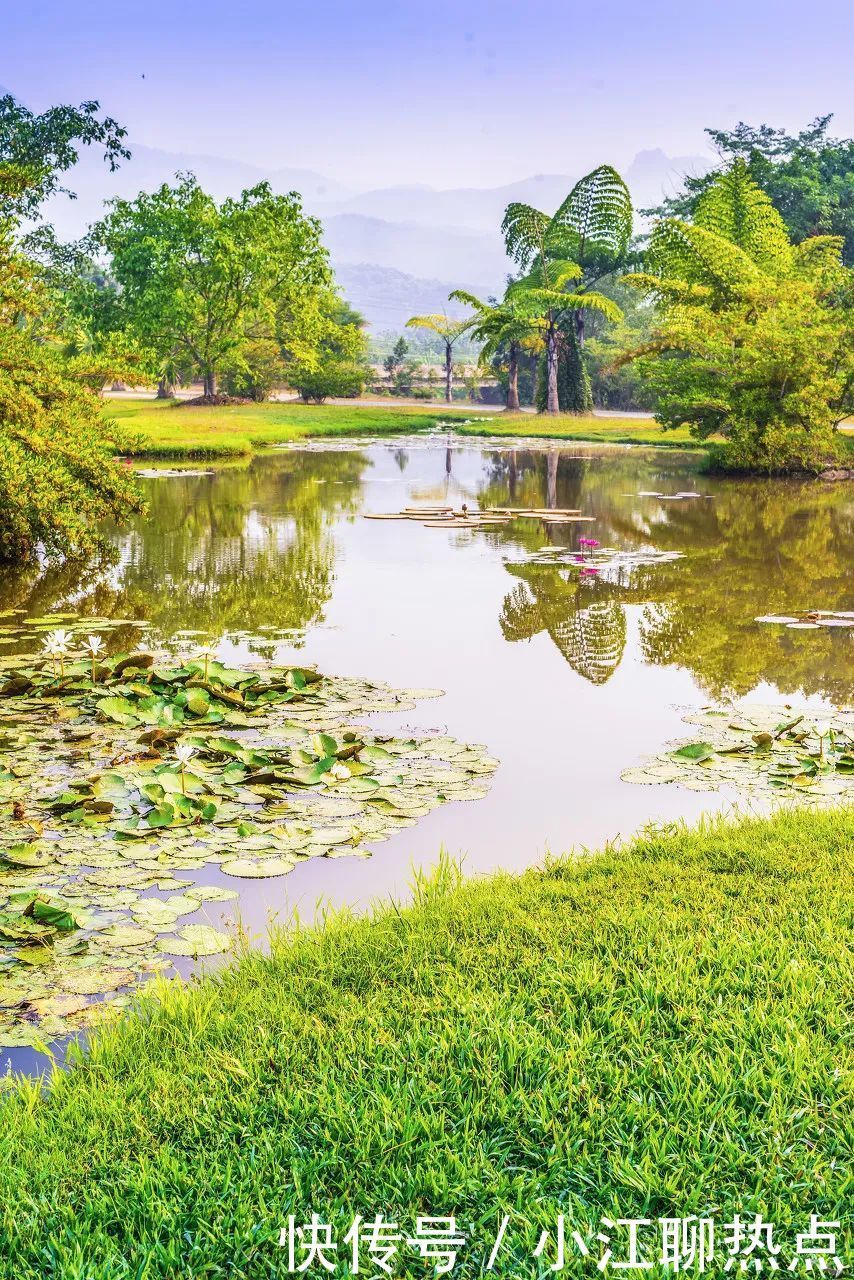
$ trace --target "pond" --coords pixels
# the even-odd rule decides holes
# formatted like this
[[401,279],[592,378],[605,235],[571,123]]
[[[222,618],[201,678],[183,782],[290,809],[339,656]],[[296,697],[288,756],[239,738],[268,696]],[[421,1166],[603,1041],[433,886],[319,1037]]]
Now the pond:
[[[851,609],[850,572],[854,507],[851,486],[776,480],[723,480],[702,475],[695,455],[661,450],[459,440],[436,435],[389,442],[351,442],[277,449],[241,465],[149,466],[142,472],[150,516],[114,534],[119,560],[107,570],[64,567],[0,578],[0,607],[40,615],[60,611],[149,622],[144,643],[190,651],[208,637],[228,664],[299,661],[342,676],[356,675],[402,688],[439,687],[445,696],[376,719],[389,733],[438,731],[484,747],[501,762],[485,799],[445,804],[373,849],[371,859],[313,857],[282,878],[238,881],[240,917],[251,935],[261,936],[271,915],[311,917],[319,905],[362,907],[374,899],[405,896],[413,864],[429,868],[443,849],[464,858],[467,872],[518,871],[557,853],[627,836],[646,823],[691,819],[732,804],[733,794],[625,783],[620,774],[689,734],[682,716],[711,703],[742,697],[762,703],[847,704],[854,688],[853,630],[757,624],[757,616]],[[595,518],[585,523],[517,519],[500,527],[451,530],[363,518],[414,504],[570,509]],[[579,537],[598,540],[598,573],[578,571]],[[198,919],[234,916],[231,905],[215,902]],[[210,885],[228,883],[215,865],[196,875]],[[32,1067],[32,1049],[10,1053],[14,1066]],[[129,623],[109,643],[127,648],[135,629]],[[605,563],[601,548],[619,553]]]

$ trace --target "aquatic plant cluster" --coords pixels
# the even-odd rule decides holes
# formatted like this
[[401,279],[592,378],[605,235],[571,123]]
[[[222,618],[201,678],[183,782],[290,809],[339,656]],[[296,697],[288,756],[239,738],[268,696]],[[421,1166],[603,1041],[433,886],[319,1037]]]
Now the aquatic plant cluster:
[[48,635],[42,656],[17,659],[0,686],[0,1045],[27,1044],[90,1024],[103,1010],[103,997],[170,965],[169,957],[210,955],[229,949],[231,936],[205,922],[185,922],[204,906],[237,896],[224,885],[197,884],[176,874],[216,864],[223,875],[234,879],[280,877],[309,857],[368,856],[366,845],[388,838],[446,800],[479,798],[497,763],[480,748],[444,736],[395,738],[352,721],[362,713],[410,709],[433,690],[396,691],[362,680],[324,677],[309,667],[292,666],[251,670],[226,667],[209,652],[185,661],[143,651],[102,656],[100,637],[94,635],[82,646],[65,627]]
[[672,783],[697,791],[713,791],[728,785],[747,795],[826,806],[854,799],[854,712],[837,710],[822,713],[793,707],[746,704],[740,708],[725,709],[710,707],[684,717],[687,722],[699,725],[704,729],[704,740],[684,743],[641,766],[626,770],[621,775],[624,781],[636,783]]

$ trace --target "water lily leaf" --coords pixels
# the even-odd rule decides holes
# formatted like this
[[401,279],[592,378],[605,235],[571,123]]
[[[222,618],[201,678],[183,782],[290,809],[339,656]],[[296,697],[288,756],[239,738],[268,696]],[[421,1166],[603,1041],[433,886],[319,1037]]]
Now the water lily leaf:
[[128,655],[114,664],[113,669],[115,675],[120,675],[127,671],[134,669],[146,669],[151,668],[154,664],[154,657],[151,653],[137,652]]
[[224,874],[239,878],[270,878],[284,875],[292,871],[295,863],[292,859],[281,857],[271,857],[257,860],[243,858],[231,859],[222,863],[220,869]]
[[713,758],[715,754],[715,749],[711,744],[700,742],[685,745],[669,753],[675,759],[682,759],[700,762]]
[[48,849],[42,848],[33,843],[26,843],[11,846],[4,850],[0,850],[0,867],[7,866],[36,869],[45,867],[56,861],[55,857]]
[[55,954],[52,947],[41,945],[27,945],[17,952],[16,960],[25,966],[37,968],[55,964]]
[[207,925],[190,925],[179,930],[177,936],[158,939],[158,947],[168,955],[195,957],[210,956],[228,951],[232,944],[229,936]]
[[108,993],[133,984],[135,976],[132,971],[125,969],[113,969],[94,967],[69,974],[63,980],[63,986],[66,992],[78,995],[92,995]]
[[22,914],[16,914],[5,912],[0,912],[0,937],[12,941],[17,941],[25,944],[51,941],[56,932],[54,928]]
[[87,1007],[89,1001],[85,996],[77,994],[59,994],[31,1001],[31,1008],[42,1018],[69,1016]]
[[72,911],[38,897],[33,899],[28,910],[33,918],[46,924],[51,925],[61,932],[71,932],[83,927],[81,921]]
[[127,699],[123,697],[107,697],[99,701],[96,705],[96,709],[104,718],[114,721],[127,727],[132,727],[140,723],[140,718],[136,713],[136,707]]
[[172,804],[164,802],[147,813],[146,820],[149,828],[154,829],[171,826],[175,819],[175,809]]
[[194,885],[186,890],[187,896],[195,899],[199,902],[232,900],[238,897],[237,892],[219,885]]

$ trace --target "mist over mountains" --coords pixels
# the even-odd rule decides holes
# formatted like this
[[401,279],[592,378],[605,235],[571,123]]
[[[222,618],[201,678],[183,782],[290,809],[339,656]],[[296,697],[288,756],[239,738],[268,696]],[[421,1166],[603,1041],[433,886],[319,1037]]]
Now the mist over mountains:
[[[321,218],[332,262],[344,294],[376,330],[401,328],[410,314],[421,311],[456,310],[446,299],[450,289],[464,287],[483,296],[502,292],[508,266],[499,229],[505,206],[514,199],[529,202],[551,213],[563,199],[581,174],[542,174],[492,187],[435,189],[426,185],[403,185],[356,191],[316,171],[296,168],[266,169],[231,159],[201,154],[173,153],[130,143],[131,159],[113,173],[95,152],[83,151],[79,164],[66,176],[78,198],[54,197],[44,211],[63,239],[77,238],[102,214],[104,201],[112,197],[133,197],[139,190],[152,190],[179,172],[193,171],[202,186],[219,200],[266,179],[276,191],[299,191],[307,211]],[[637,209],[652,205],[677,188],[684,173],[704,173],[712,159],[699,155],[671,157],[656,149],[639,152],[623,173]]]

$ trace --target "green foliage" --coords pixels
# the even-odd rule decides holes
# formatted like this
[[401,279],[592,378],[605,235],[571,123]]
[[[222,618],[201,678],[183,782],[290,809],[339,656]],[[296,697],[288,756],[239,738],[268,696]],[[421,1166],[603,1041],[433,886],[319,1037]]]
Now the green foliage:
[[328,398],[356,398],[361,395],[364,389],[366,375],[364,366],[356,362],[330,358],[315,369],[296,370],[290,374],[290,382],[298,391],[303,400],[322,403]]
[[292,360],[310,357],[323,324],[322,307],[331,278],[317,220],[304,216],[297,195],[276,196],[264,182],[219,205],[199,187],[193,175],[183,175],[172,188],[165,184],[153,194],[142,193],[133,201],[117,200],[105,219],[93,229],[92,243],[109,253],[112,274],[119,285],[125,324],[143,346],[150,347],[161,360],[176,354],[188,360],[204,379],[206,395],[215,395],[217,376],[229,362],[240,364],[240,349],[248,342],[263,339],[277,342]]
[[471,326],[471,320],[463,320],[453,319],[444,314],[412,316],[407,322],[407,327],[411,327],[427,329],[436,334],[447,344],[453,345]]
[[269,338],[256,338],[247,341],[231,355],[224,369],[221,387],[228,395],[260,402],[266,400],[276,385],[284,381],[285,371],[280,349],[277,343]]
[[779,215],[739,159],[727,174],[718,176],[698,200],[694,225],[670,218],[656,225],[650,239],[645,272],[626,278],[658,301],[663,315],[650,341],[633,354],[641,356],[640,369],[658,395],[658,418],[667,428],[688,423],[698,439],[718,433],[728,438],[727,465],[753,470],[820,469],[839,454],[838,425],[854,408],[854,276],[841,263],[841,239],[821,236],[793,248]]
[[[574,412],[588,412],[592,407],[590,384],[581,348],[584,344],[586,316],[593,313],[618,322],[622,313],[613,299],[589,288],[599,277],[616,269],[625,259],[631,235],[632,211],[629,193],[620,176],[608,166],[602,166],[580,180],[552,218],[524,204],[509,204],[502,225],[507,251],[526,273],[508,286],[506,297],[523,316],[539,322],[545,347],[545,371],[538,384],[545,389],[545,411],[556,414],[562,407]],[[577,281],[576,289],[568,293],[566,285]],[[536,403],[544,403],[540,393]]]
[[404,365],[409,350],[409,346],[404,337],[400,336],[389,353],[383,360],[383,368],[392,380]]
[[629,191],[620,175],[610,166],[602,165],[578,182],[552,218],[549,232],[560,252],[580,265],[587,279],[600,277],[617,269],[624,261],[632,235],[633,211]]
[[[88,104],[82,113],[59,107],[36,119],[8,97],[0,100],[0,410],[0,561],[90,554],[106,545],[98,529],[104,521],[141,507],[141,499],[130,474],[111,458],[116,449],[94,393],[108,374],[127,366],[120,352],[68,351],[66,322],[41,265],[20,251],[19,219],[22,210],[33,214],[43,196],[57,189],[57,173],[75,162],[74,140],[104,141],[109,153],[115,139],[114,121],[99,125],[94,116],[97,104]],[[15,171],[11,199],[7,178]]]
[[525,1276],[538,1239],[560,1213],[592,1243],[602,1217],[713,1216],[719,1222],[760,1212],[789,1243],[812,1215],[837,1221],[851,1196],[844,1138],[851,1105],[839,1056],[847,1026],[839,993],[850,988],[851,811],[822,813],[785,812],[771,820],[647,831],[626,847],[552,863],[547,871],[461,883],[446,863],[432,880],[419,875],[410,909],[385,909],[368,918],[331,918],[321,930],[276,930],[269,951],[249,951],[234,965],[193,984],[160,985],[139,1016],[100,1030],[79,1069],[11,1090],[0,1105],[0,1178],[4,1208],[0,1274],[22,1280],[49,1275],[147,1276],[272,1274],[282,1261],[278,1235],[290,1212],[306,1222],[314,1206],[338,1237],[374,1205],[406,1230],[419,1213],[454,1212],[470,1237],[454,1271],[465,1280],[482,1275],[501,1212],[512,1222],[494,1274]]
[[36,556],[40,549],[50,557],[88,554],[107,545],[98,530],[104,521],[141,508],[141,500],[131,474],[113,459],[115,447],[96,396],[75,377],[75,369],[60,354],[12,329],[0,328],[0,560],[25,560]]
[[[718,151],[725,171],[736,160],[744,161],[752,179],[767,195],[783,219],[793,242],[797,244],[811,237],[827,234],[844,237],[843,259],[847,266],[854,266],[854,140],[829,138],[828,129],[832,115],[818,118],[794,137],[764,124],[757,129],[741,122],[733,131],[706,129]],[[656,212],[685,219],[694,216],[699,201],[715,183],[721,169],[710,174],[686,178],[683,192],[670,199]]]
[[593,407],[593,399],[590,378],[574,325],[567,331],[562,360],[559,364],[558,375],[558,384],[559,406],[562,412],[575,413],[589,413]]
[[73,194],[60,186],[60,176],[78,162],[78,146],[100,145],[111,170],[130,155],[123,142],[127,132],[109,117],[99,118],[99,103],[94,101],[86,102],[75,108],[67,105],[52,107],[41,115],[35,115],[8,94],[0,97],[0,217],[33,217],[44,200],[53,193]]
[[445,365],[445,401],[450,404],[453,400],[453,352],[455,344],[473,328],[474,321],[470,319],[453,319],[444,314],[432,314],[411,317],[407,322],[407,327],[421,328],[436,334],[441,338],[444,347]]

